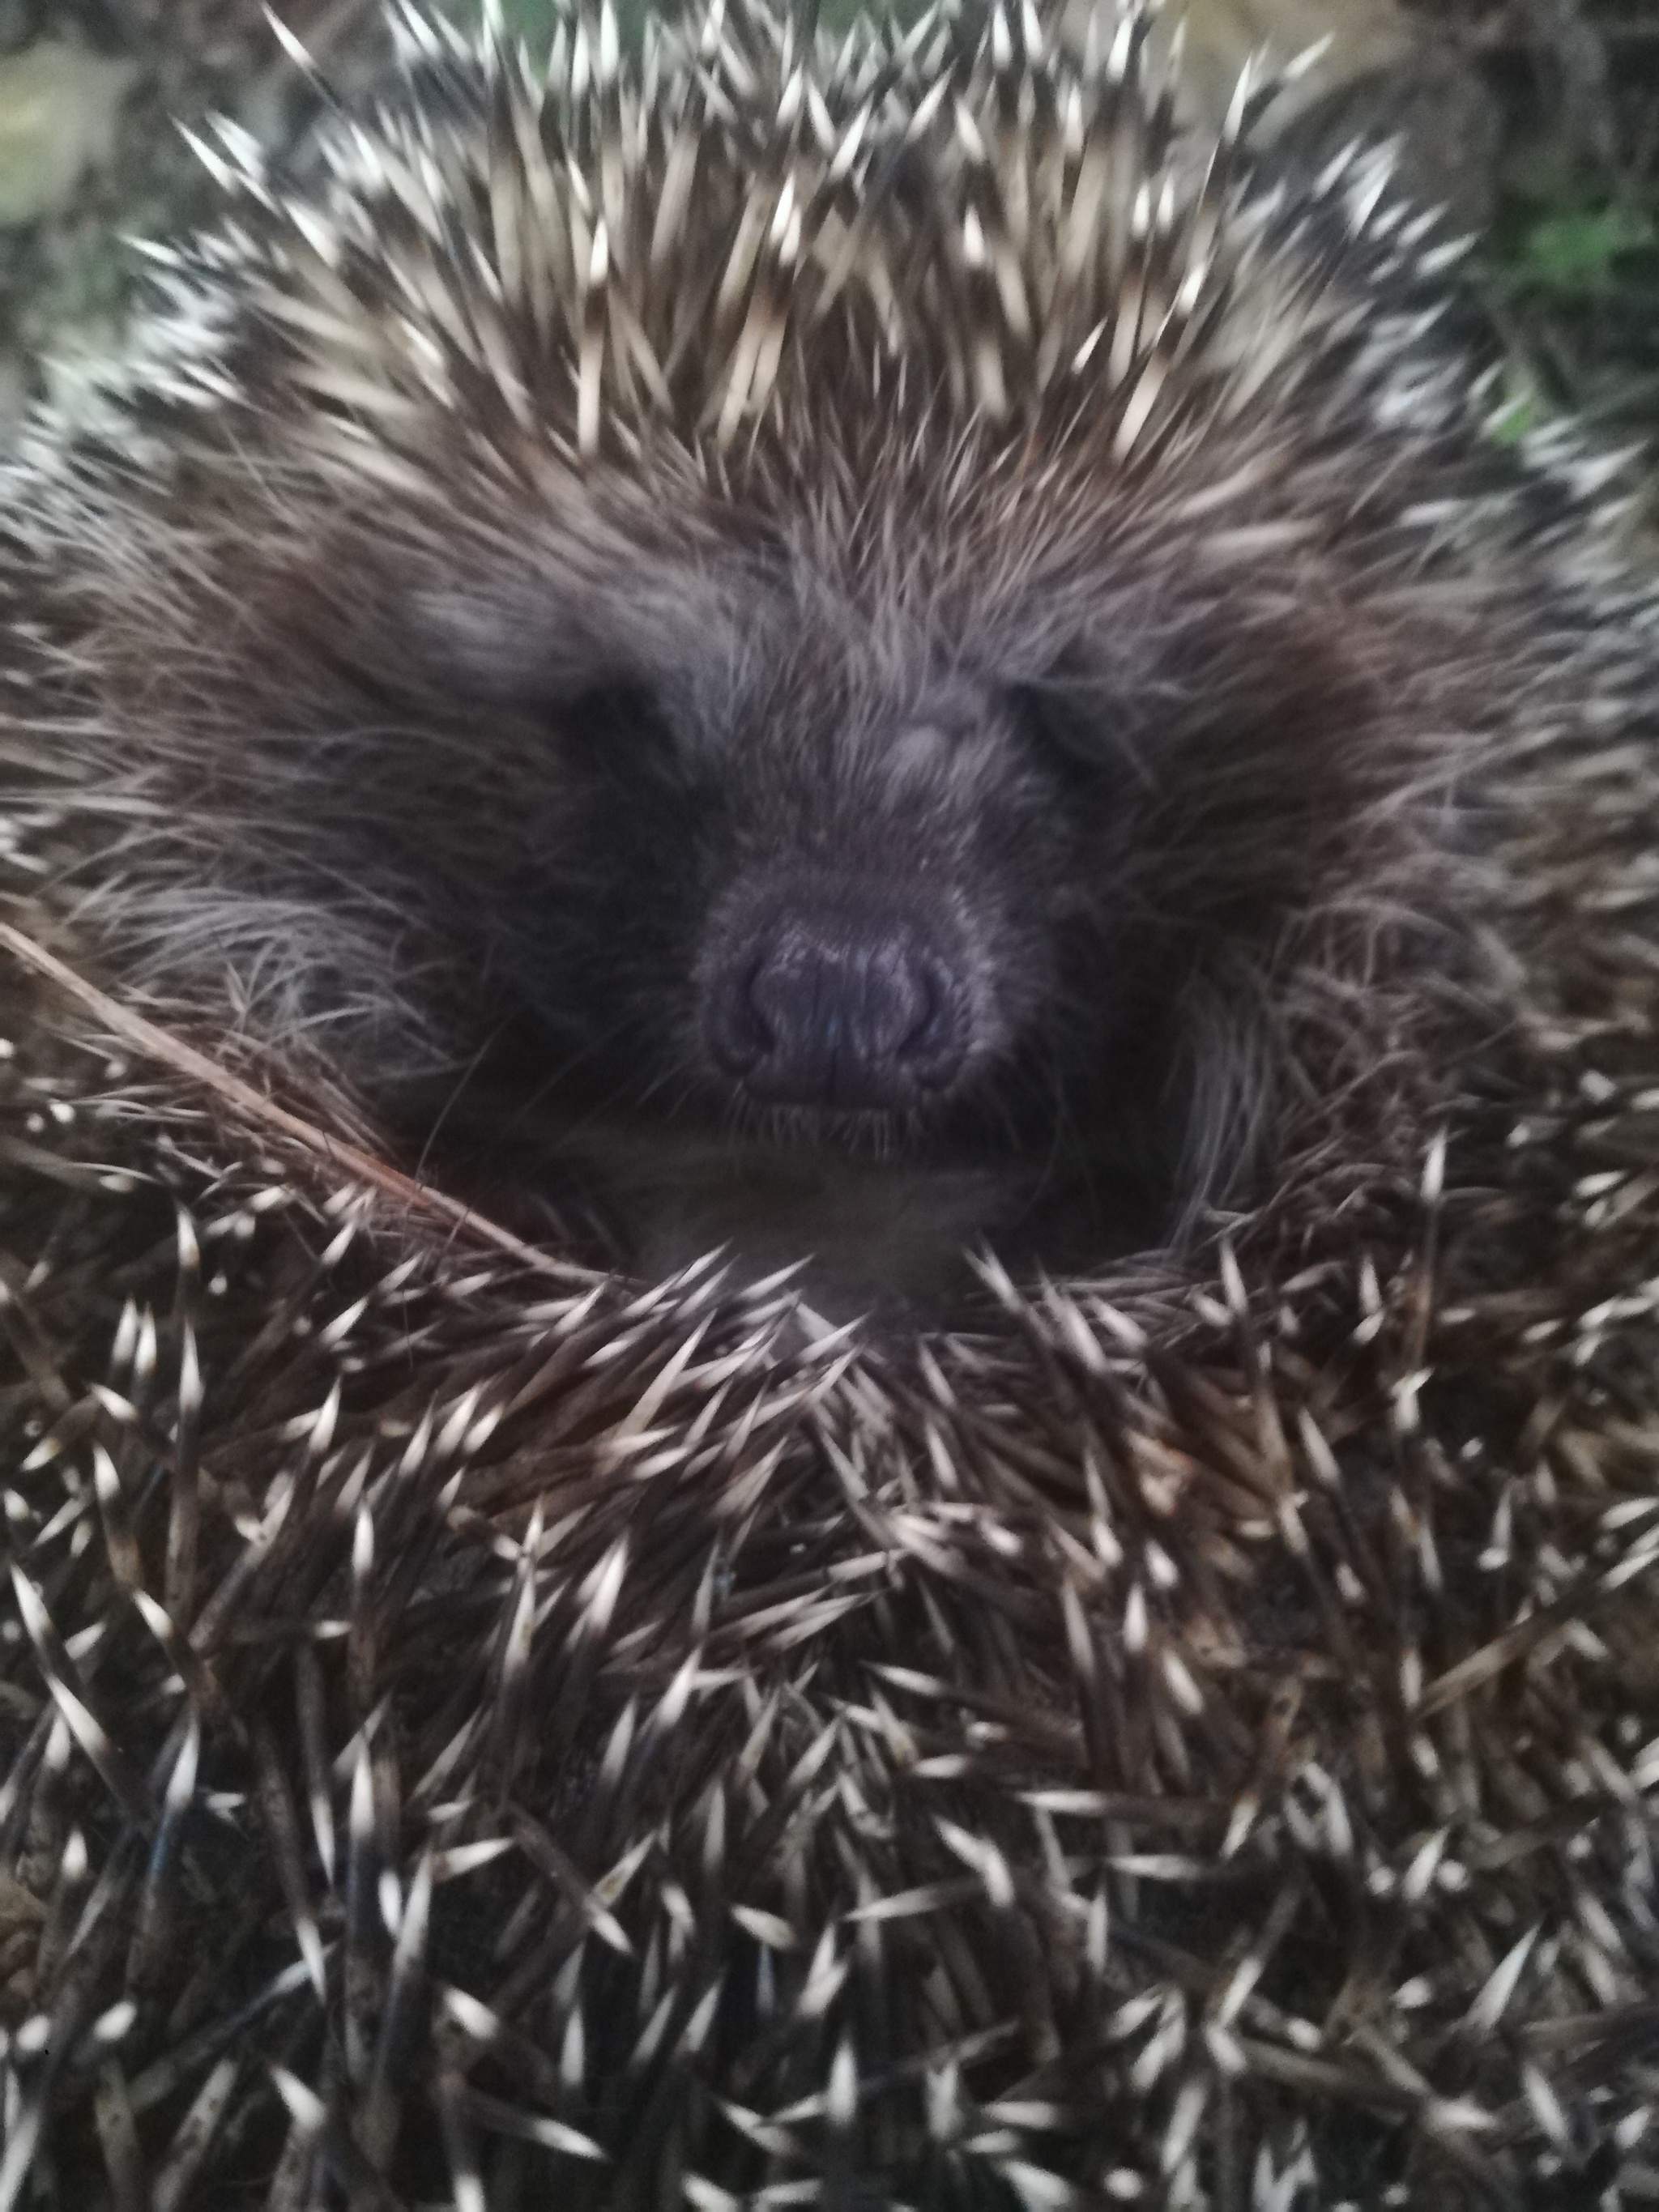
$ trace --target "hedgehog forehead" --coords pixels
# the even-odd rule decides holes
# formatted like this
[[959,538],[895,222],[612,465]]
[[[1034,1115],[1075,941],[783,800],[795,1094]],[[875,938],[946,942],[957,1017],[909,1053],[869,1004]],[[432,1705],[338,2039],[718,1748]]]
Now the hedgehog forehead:
[[550,560],[486,579],[463,567],[451,578],[422,580],[404,597],[395,629],[412,634],[434,676],[467,697],[556,709],[595,693],[628,690],[652,699],[678,731],[699,746],[824,738],[842,748],[881,745],[904,730],[955,736],[981,728],[1001,671],[965,610],[936,603],[915,607],[849,592],[835,574],[775,574],[733,553],[726,568],[635,544],[609,569],[596,562]]
[[945,673],[1047,655],[1045,628],[1090,592],[1089,574],[1063,599],[1032,547],[1066,550],[1066,536],[1038,512],[954,513],[891,485],[841,503],[775,483],[764,495],[721,499],[682,480],[613,468],[580,471],[554,465],[508,500],[486,478],[435,518],[428,501],[405,511],[384,503],[352,529],[342,556],[329,565],[348,578],[376,570],[386,579],[380,597],[415,651],[487,693],[556,697],[624,679],[695,700],[786,689],[846,702],[943,696]]

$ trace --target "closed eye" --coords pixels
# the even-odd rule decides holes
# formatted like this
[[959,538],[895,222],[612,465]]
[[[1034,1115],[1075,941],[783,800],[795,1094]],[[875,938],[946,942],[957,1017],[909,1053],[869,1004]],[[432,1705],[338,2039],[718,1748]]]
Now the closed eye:
[[1049,676],[1011,685],[1008,695],[1018,726],[1031,743],[1075,775],[1095,784],[1115,780],[1148,792],[1156,788],[1143,722],[1100,684],[1062,669]]
[[674,759],[674,733],[661,699],[646,683],[621,678],[587,688],[569,699],[538,705],[538,716],[552,732],[562,751],[571,763],[599,775],[624,776],[640,773],[661,773]]

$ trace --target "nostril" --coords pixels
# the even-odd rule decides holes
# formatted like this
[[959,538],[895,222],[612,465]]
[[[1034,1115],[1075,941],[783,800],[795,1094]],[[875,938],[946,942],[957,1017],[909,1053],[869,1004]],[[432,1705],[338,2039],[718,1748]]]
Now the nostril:
[[910,1067],[918,1081],[928,1088],[938,1088],[948,1082],[960,1066],[965,1043],[954,978],[938,961],[924,960],[915,969],[915,1014],[898,1048],[900,1060]]
[[775,1050],[778,1043],[778,1022],[768,1010],[765,984],[766,969],[764,956],[758,954],[748,963],[742,983],[746,1018],[746,1033],[758,1054],[763,1055]]
[[718,977],[710,1001],[708,1026],[710,1045],[718,1063],[728,1073],[741,1077],[776,1048],[775,1027],[768,1017],[758,988],[764,965],[764,952],[755,949],[749,957],[732,964]]

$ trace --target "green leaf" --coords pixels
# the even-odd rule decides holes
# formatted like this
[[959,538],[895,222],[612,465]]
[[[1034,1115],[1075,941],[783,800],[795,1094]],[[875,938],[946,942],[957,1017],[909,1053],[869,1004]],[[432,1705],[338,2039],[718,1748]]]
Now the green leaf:
[[1513,264],[1518,275],[1546,289],[1577,291],[1601,288],[1616,280],[1619,262],[1659,243],[1659,227],[1650,209],[1632,204],[1612,204],[1598,209],[1561,211],[1540,217],[1522,234]]

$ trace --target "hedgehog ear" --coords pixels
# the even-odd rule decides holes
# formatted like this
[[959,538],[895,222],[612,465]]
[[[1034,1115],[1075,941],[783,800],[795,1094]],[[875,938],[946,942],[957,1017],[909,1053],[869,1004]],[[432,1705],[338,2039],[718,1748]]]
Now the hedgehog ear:
[[702,688],[736,662],[777,586],[764,573],[763,553],[705,519],[679,517],[671,532],[637,486],[574,484],[557,476],[483,503],[463,484],[451,506],[372,516],[350,511],[245,596],[290,637],[296,630],[346,672],[389,691],[433,690],[462,702],[556,707],[621,683],[667,694],[687,684]]
[[423,558],[404,597],[406,619],[423,674],[469,696],[521,704],[556,706],[595,691],[635,686],[665,694],[704,681],[712,668],[737,660],[742,635],[752,633],[759,593],[746,593],[741,615],[728,567],[676,552],[656,555],[592,534],[489,550],[483,556],[437,562]]
[[620,684],[649,689],[660,696],[697,684],[736,659],[776,586],[765,572],[763,549],[733,536],[732,523],[690,508],[666,522],[659,492],[605,471],[581,476],[550,461],[537,476],[530,498],[471,526],[461,521],[428,566],[417,598],[456,676],[496,696],[554,706]]
[[689,663],[704,665],[728,633],[724,610],[697,592],[690,579],[636,578],[633,592],[618,606],[616,585],[556,572],[492,578],[459,577],[429,582],[410,592],[407,611],[422,673],[448,689],[477,699],[531,706],[557,706],[594,692],[635,686],[653,690],[676,685]]

